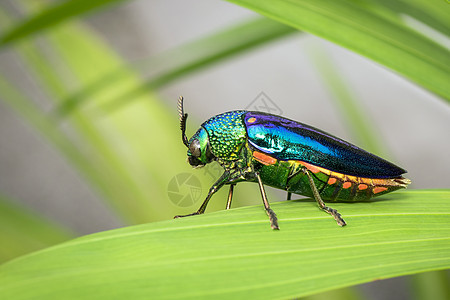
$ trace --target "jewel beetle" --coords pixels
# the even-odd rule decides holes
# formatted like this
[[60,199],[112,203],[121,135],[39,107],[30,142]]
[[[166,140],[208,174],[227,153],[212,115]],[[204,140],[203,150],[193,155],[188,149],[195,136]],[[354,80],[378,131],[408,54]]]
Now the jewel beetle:
[[346,141],[311,126],[276,115],[256,111],[236,110],[223,113],[208,119],[189,140],[185,134],[187,117],[183,108],[183,96],[178,99],[178,110],[183,143],[188,149],[187,154],[189,164],[196,169],[214,161],[218,162],[225,171],[210,189],[206,198],[198,210],[192,214],[175,216],[175,218],[190,216],[204,213],[210,199],[224,185],[230,186],[226,208],[230,208],[235,185],[239,182],[246,181],[258,183],[265,210],[269,218],[272,229],[279,229],[277,216],[270,206],[264,189],[264,185],[287,191],[287,200],[293,193],[314,198],[321,209],[334,217],[338,225],[345,226],[346,222],[336,210],[324,204],[324,200],[332,202],[340,201],[344,202],[367,201],[373,197],[385,194],[407,186],[411,181],[401,175],[407,171]]

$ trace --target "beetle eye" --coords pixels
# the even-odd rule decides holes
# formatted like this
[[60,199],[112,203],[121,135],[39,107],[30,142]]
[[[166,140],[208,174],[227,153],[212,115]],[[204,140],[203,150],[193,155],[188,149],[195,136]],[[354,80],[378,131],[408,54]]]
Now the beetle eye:
[[191,153],[192,156],[196,157],[200,157],[201,155],[200,143],[198,139],[194,139],[191,143],[189,147],[189,149]]

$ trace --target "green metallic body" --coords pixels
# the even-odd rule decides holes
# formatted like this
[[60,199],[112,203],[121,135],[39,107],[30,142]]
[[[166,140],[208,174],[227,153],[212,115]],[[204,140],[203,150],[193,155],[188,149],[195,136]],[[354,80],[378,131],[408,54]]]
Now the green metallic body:
[[[308,178],[302,170],[306,168],[304,162],[299,160],[284,160],[274,159],[276,163],[268,164],[263,164],[253,156],[253,152],[259,152],[248,143],[246,129],[243,119],[246,111],[232,111],[214,117],[205,122],[202,126],[208,134],[210,145],[219,164],[231,174],[225,185],[245,181],[258,182],[252,173],[259,171],[263,184],[292,193],[309,197],[313,197],[313,193],[310,187]],[[372,182],[373,186],[374,179],[346,175],[334,172],[342,179],[332,184],[327,184],[333,171],[323,170],[312,174],[313,181],[324,201],[335,202],[339,201],[346,202],[367,201],[376,196],[382,195],[404,187],[403,185],[387,185],[386,190],[374,194],[371,189],[358,189],[358,182]],[[347,189],[342,186],[347,181],[355,181]],[[389,183],[387,179],[379,179],[378,182]]]
[[264,113],[239,110],[219,114],[205,121],[197,132],[188,140],[185,134],[187,114],[183,113],[183,99],[180,97],[178,105],[183,142],[188,149],[188,160],[192,167],[201,167],[213,161],[218,162],[224,169],[222,176],[214,183],[200,208],[194,213],[180,217],[204,213],[213,194],[226,184],[231,185],[226,208],[230,208],[235,184],[242,181],[256,182],[259,186],[265,209],[273,229],[279,229],[276,215],[270,207],[264,189],[264,185],[287,191],[289,197],[293,193],[314,198],[320,208],[334,217],[339,226],[346,226],[345,222],[336,210],[325,205],[323,201],[341,201],[345,202],[366,201],[372,198],[407,186],[411,182],[401,176],[405,170],[377,156],[316,128],[278,116]]

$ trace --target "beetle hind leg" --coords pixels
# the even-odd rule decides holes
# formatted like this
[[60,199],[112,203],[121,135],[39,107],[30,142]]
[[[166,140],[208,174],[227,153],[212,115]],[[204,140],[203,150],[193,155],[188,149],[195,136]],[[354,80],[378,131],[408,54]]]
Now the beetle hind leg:
[[315,199],[320,208],[329,214],[333,216],[339,226],[344,226],[347,224],[346,223],[339,212],[335,209],[332,208],[325,205],[315,185],[312,177],[308,170],[305,167],[302,172],[307,175],[312,192]]
[[292,193],[291,192],[287,192],[287,200],[291,200],[292,198]]

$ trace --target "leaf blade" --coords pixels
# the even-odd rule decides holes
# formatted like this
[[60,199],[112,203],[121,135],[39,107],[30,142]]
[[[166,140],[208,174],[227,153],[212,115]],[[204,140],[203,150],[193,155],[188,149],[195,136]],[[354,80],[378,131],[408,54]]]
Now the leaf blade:
[[109,73],[98,80],[63,100],[56,110],[56,116],[65,117],[82,105],[94,94],[102,90],[113,82],[117,82],[123,79],[123,72],[129,72],[130,67],[141,69],[156,70],[144,82],[113,98],[105,106],[109,109],[116,109],[123,105],[128,105],[138,96],[162,88],[175,81],[230,58],[290,34],[299,33],[295,29],[266,18],[254,18],[211,35],[180,46],[160,55],[146,60],[137,62],[134,66],[124,65]]
[[42,218],[19,206],[14,204],[11,200],[0,194],[0,245],[0,263],[1,263],[21,255],[60,243],[74,237],[74,235],[67,230],[43,218]]
[[450,80],[450,51],[406,26],[401,22],[384,16],[360,3],[352,1],[341,1],[321,0],[312,2],[304,0],[294,1],[287,0],[275,1],[229,0],[229,1],[248,8],[283,23],[326,39],[338,44],[388,67],[449,101],[450,101],[450,88],[448,84]]
[[349,225],[343,228],[337,227],[329,216],[319,211],[313,202],[301,203],[297,201],[274,203],[273,207],[280,218],[281,231],[272,231],[261,207],[247,207],[189,218],[130,227],[83,237],[18,259],[0,267],[0,276],[3,281],[0,294],[17,300],[31,296],[39,300],[41,294],[67,298],[105,299],[113,297],[132,297],[144,300],[149,294],[158,298],[244,298],[250,296],[265,299],[298,297],[332,289],[379,279],[450,267],[450,206],[449,202],[450,190],[420,191],[399,192],[380,201],[354,204],[336,203],[332,205],[343,213]]
[[100,0],[96,1],[84,0],[69,0],[62,3],[58,3],[39,13],[34,15],[15,26],[10,29],[0,37],[0,48],[6,45],[41,31],[71,18],[100,8],[124,0]]

